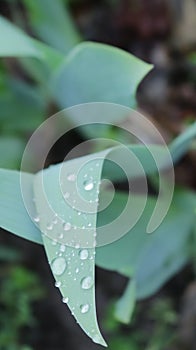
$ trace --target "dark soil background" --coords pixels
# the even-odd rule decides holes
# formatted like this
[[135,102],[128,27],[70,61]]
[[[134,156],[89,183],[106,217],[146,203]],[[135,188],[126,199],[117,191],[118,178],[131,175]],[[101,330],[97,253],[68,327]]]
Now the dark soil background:
[[[99,41],[125,49],[140,58],[154,64],[155,68],[145,79],[138,89],[137,96],[139,108],[152,119],[168,141],[181,132],[191,120],[196,119],[196,69],[193,63],[189,60],[189,56],[196,48],[196,24],[195,1],[144,0],[98,1],[75,0],[70,2],[70,8],[77,25],[86,40]],[[196,285],[193,267],[189,265],[163,287],[161,291],[151,298],[138,303],[134,322],[129,326],[118,326],[117,332],[122,342],[122,346],[108,348],[113,349],[129,349],[123,347],[123,341],[134,336],[139,331],[144,334],[143,344],[139,339],[139,347],[130,349],[165,350],[196,350]],[[91,350],[95,350],[100,348],[89,340],[78,326],[66,306],[62,306],[60,294],[54,287],[54,281],[45,258],[45,254],[42,247],[13,236],[2,230],[0,240],[1,244],[12,246],[23,254],[22,264],[36,273],[45,292],[44,297],[33,304],[33,313],[37,323],[32,327],[26,327],[21,334],[22,343],[27,344],[36,350]],[[97,288],[96,286],[98,316],[103,332],[110,343],[115,334],[109,327],[103,327],[107,312],[109,303],[120,296],[126,283],[125,279],[115,273],[97,269]],[[153,320],[150,311],[158,300],[170,300],[173,309],[177,316],[176,322],[169,324],[169,333],[175,334],[174,340],[164,347],[147,348],[148,340],[152,335],[157,326]],[[177,183],[196,189],[196,154],[191,152],[176,166],[176,179]],[[1,0],[0,9],[1,14],[9,17],[9,10],[5,2]],[[59,160],[60,146],[54,150],[54,159]]]

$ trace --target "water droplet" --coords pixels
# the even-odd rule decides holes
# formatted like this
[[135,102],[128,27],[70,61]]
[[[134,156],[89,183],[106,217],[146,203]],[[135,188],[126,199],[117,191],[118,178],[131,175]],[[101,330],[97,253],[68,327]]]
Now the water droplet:
[[84,181],[83,186],[84,184],[84,188],[86,191],[90,191],[94,188],[94,184],[92,179],[91,179]]
[[56,225],[58,221],[57,216],[56,214],[52,221],[52,223]]
[[63,224],[63,228],[65,231],[69,231],[71,228],[71,224],[68,222]]
[[79,272],[79,268],[76,268],[75,271],[77,275]]
[[34,222],[38,223],[40,220],[39,216],[35,216],[33,220],[34,220]]
[[93,225],[90,223],[88,223],[88,227],[91,227]]
[[61,286],[61,282],[60,281],[56,281],[55,283],[55,287],[59,288]]
[[93,285],[93,281],[92,277],[88,276],[88,277],[83,278],[81,282],[81,285],[82,289],[90,289]]
[[76,175],[72,173],[73,174],[68,174],[67,179],[69,181],[74,182],[76,179]]
[[59,236],[60,239],[63,239],[64,236],[63,233],[60,233]]
[[82,314],[84,314],[88,312],[90,307],[89,304],[83,304],[85,305],[81,305],[80,308]]
[[92,339],[94,343],[100,343],[100,339],[99,335],[96,334]]
[[70,197],[70,193],[66,192],[64,194],[64,198],[67,199]]
[[55,258],[52,262],[51,266],[52,270],[55,275],[62,275],[64,272],[66,268],[66,264],[67,266],[65,259],[62,257],[57,257],[59,258]]
[[79,256],[81,260],[86,260],[88,258],[89,254],[87,249],[84,249],[79,252]]
[[53,246],[57,245],[57,241],[55,240],[53,240],[52,243],[52,245],[55,245]]
[[60,251],[63,252],[65,252],[66,247],[64,246],[66,245],[61,245],[60,247]]
[[81,212],[78,212],[78,216],[82,215],[81,214]]
[[78,243],[76,243],[75,246],[76,249],[79,249],[80,248],[80,244]]
[[49,230],[52,230],[53,228],[53,224],[52,223],[48,223],[46,227],[48,231]]
[[63,297],[62,302],[64,303],[68,303],[69,299],[68,297]]

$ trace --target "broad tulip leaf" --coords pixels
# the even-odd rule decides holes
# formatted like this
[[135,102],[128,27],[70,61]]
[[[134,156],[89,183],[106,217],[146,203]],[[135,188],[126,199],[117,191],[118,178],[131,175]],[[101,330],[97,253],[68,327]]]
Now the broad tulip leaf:
[[[20,182],[20,172],[11,170],[0,169],[0,227],[17,235],[20,237],[27,239],[34,242],[42,244],[42,238],[39,229],[35,225],[31,219],[25,207],[21,191]],[[25,173],[23,173],[23,178],[25,182],[26,198],[28,201],[28,207],[31,208],[31,212],[36,215],[33,199],[33,183],[34,175]]]
[[134,309],[136,301],[136,285],[134,279],[130,279],[126,288],[125,291],[122,296],[117,302],[115,308],[115,317],[121,322],[127,324],[131,321],[131,319]]
[[35,199],[40,228],[42,232],[44,246],[46,251],[51,269],[56,280],[56,285],[60,290],[63,296],[63,301],[67,304],[77,321],[86,333],[94,342],[107,346],[99,330],[96,317],[95,294],[95,247],[96,223],[98,200],[99,179],[101,175],[102,165],[98,160],[92,160],[92,156],[88,156],[66,162],[61,165],[53,166],[39,173],[35,176],[34,187]]
[[139,83],[147,73],[151,70],[153,66],[144,62],[132,55],[120,49],[111,46],[98,43],[85,42],[76,46],[65,59],[64,63],[55,74],[51,82],[52,90],[56,99],[62,108],[68,107],[83,103],[92,102],[111,102],[131,107],[135,107],[135,93]]
[[186,154],[186,153],[189,149],[194,139],[196,139],[196,122],[194,122],[181,134],[176,138],[174,140],[171,144],[170,147],[170,151],[174,162],[176,162]]
[[31,26],[38,37],[39,38],[56,49],[64,53],[66,53],[76,45],[80,40],[79,35],[72,20],[69,12],[66,6],[62,0],[45,0],[39,1],[23,0]]
[[[134,277],[136,284],[136,294],[137,298],[143,298],[149,296],[154,293],[175,273],[188,261],[189,255],[188,245],[195,218],[194,217],[194,211],[196,199],[196,195],[184,190],[178,190],[175,194],[168,213],[159,227],[150,235],[146,235],[146,227],[150,216],[154,206],[155,199],[149,196],[147,202],[145,209],[139,220],[131,230],[119,240],[113,243],[97,249],[96,260],[96,264],[101,267],[118,272],[128,277]],[[104,215],[100,213],[98,217],[98,225],[114,220],[121,210],[118,206],[126,204],[126,195],[117,193],[116,198],[107,209]],[[134,206],[130,207],[130,218],[141,204],[142,196],[135,196]],[[124,252],[120,256],[118,252]],[[120,257],[116,260],[116,256]]]
[[26,57],[31,58],[35,58],[39,60],[45,64],[51,69],[56,68],[61,62],[63,57],[59,52],[44,44],[34,39],[29,36],[19,28],[10,22],[2,16],[0,16],[0,57],[19,57],[21,58]]

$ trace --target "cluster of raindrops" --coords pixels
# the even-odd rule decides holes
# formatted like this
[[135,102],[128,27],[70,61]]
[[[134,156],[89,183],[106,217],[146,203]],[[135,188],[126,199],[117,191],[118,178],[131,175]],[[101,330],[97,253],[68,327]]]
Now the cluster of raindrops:
[[[51,268],[54,275],[56,279],[55,286],[59,288],[63,287],[64,282],[61,281],[66,281],[66,277],[65,272],[69,276],[75,281],[78,280],[77,276],[79,275],[79,285],[82,290],[87,291],[91,289],[94,285],[94,281],[92,277],[87,275],[82,277],[80,273],[80,269],[79,267],[81,264],[81,270],[85,262],[94,258],[95,252],[91,252],[87,249],[78,249],[76,256],[74,249],[69,248],[64,245],[59,243],[55,251],[55,255],[59,255],[52,260],[51,264]],[[90,309],[90,305],[88,302],[80,303],[79,309],[81,314],[87,314]],[[72,274],[74,273],[69,270],[69,265],[71,262],[70,260],[75,257],[78,262],[78,267],[75,268],[75,276],[73,279]],[[68,304],[71,299],[66,296],[62,298],[62,303]],[[69,253],[67,256],[65,252],[69,249]],[[74,315],[74,311],[72,307],[72,312]],[[62,276],[61,280],[57,280]],[[77,257],[78,254],[78,259]]]
[[[88,194],[87,198],[85,195],[85,200],[87,200],[91,203],[95,201],[95,202],[99,202],[98,201],[97,195],[93,201],[94,196],[94,192],[96,189],[96,193],[99,193],[99,184],[96,179],[95,177],[97,172],[95,171],[93,177],[93,173],[94,169],[99,167],[101,162],[97,161],[95,162],[93,161],[90,167],[87,162],[86,167],[84,166],[82,174],[83,180],[82,184],[84,191],[88,193]],[[69,200],[69,204],[71,204],[73,209],[74,208],[75,208],[76,201],[77,200],[73,199],[76,194],[72,187],[72,192],[68,192],[66,187],[66,191],[63,191],[63,196],[66,201]],[[67,181],[69,182],[71,186],[75,183],[75,185],[77,180],[77,176],[75,172],[71,173],[68,173],[66,176]],[[62,184],[63,186],[63,180],[62,182],[61,186]],[[85,171],[86,168],[86,173]]]

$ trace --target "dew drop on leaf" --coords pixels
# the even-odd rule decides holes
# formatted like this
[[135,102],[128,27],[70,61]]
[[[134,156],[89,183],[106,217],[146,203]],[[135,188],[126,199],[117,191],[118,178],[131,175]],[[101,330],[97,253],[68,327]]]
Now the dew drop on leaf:
[[82,289],[86,289],[84,290],[90,289],[93,285],[93,281],[92,277],[88,276],[88,277],[83,278],[81,282],[81,285]]
[[94,187],[94,184],[92,179],[88,179],[90,180],[85,180],[83,184],[84,185],[84,189],[87,191],[91,191]]
[[89,304],[85,304],[80,306],[81,313],[83,313],[84,314],[88,312],[90,307]]
[[72,173],[70,174],[68,174],[67,179],[69,181],[74,182],[76,179],[76,175]]
[[59,288],[61,286],[61,282],[60,281],[56,281],[55,283],[55,287]]
[[34,217],[33,221],[34,219],[34,222],[38,223],[40,220],[39,216],[35,216],[37,217]]
[[69,298],[67,297],[63,297],[62,300],[63,303],[68,303],[69,302]]
[[65,270],[67,265],[65,259],[63,257],[60,257],[56,258],[52,261],[51,266],[52,270],[55,275],[61,275],[63,274]]
[[65,199],[68,199],[70,197],[70,193],[66,192],[65,192],[63,196],[64,196]]
[[65,252],[66,247],[64,247],[66,246],[62,244],[60,247],[60,251],[63,252]]
[[86,260],[87,259],[89,254],[87,249],[84,249],[79,252],[79,256],[81,260]]
[[92,339],[94,343],[100,343],[100,339],[99,335],[95,335]]
[[64,231],[69,231],[71,229],[71,225],[68,221],[67,223],[64,223],[63,226]]
[[48,231],[49,230],[52,230],[53,228],[53,224],[52,223],[48,223],[46,227]]

